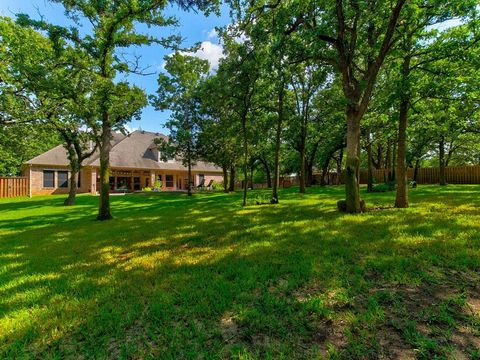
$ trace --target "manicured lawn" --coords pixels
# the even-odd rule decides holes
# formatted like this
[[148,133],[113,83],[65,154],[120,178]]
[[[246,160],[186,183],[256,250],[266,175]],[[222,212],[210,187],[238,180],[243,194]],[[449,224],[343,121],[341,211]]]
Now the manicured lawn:
[[98,198],[80,195],[77,207],[62,207],[63,196],[40,197],[31,199],[0,200],[0,358],[130,358],[193,359],[238,358],[396,358],[480,358],[480,186],[421,186],[411,192],[411,208],[404,210],[379,209],[393,203],[394,193],[363,195],[368,205],[380,208],[362,215],[346,215],[335,212],[335,202],[343,197],[343,188],[334,187],[309,189],[309,194],[302,196],[292,189],[281,192],[281,205],[240,207],[240,194],[200,194],[190,198],[177,194],[112,196],[113,221],[101,223],[94,220]]

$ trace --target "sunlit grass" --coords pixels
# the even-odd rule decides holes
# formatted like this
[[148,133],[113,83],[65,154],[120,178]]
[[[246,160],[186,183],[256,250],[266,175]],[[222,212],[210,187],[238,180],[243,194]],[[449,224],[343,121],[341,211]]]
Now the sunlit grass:
[[229,358],[322,358],[403,357],[434,358],[476,357],[480,346],[480,289],[480,186],[450,186],[424,186],[411,191],[411,207],[403,210],[392,209],[394,193],[362,194],[370,207],[383,208],[360,215],[338,214],[335,209],[336,201],[344,197],[341,187],[311,188],[306,195],[297,194],[294,188],[282,191],[280,205],[240,207],[240,194],[196,194],[192,199],[180,194],[143,194],[112,197],[113,221],[95,222],[98,197],[80,196],[76,207],[62,207],[63,196],[56,196],[0,200],[0,358]]

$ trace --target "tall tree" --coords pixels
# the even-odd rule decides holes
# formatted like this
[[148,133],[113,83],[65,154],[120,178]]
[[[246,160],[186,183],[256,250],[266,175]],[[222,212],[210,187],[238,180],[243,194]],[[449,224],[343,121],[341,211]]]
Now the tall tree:
[[187,186],[188,196],[192,196],[192,166],[199,157],[201,152],[198,139],[199,133],[200,113],[199,88],[202,78],[208,73],[209,67],[208,61],[177,52],[165,57],[165,69],[168,74],[159,74],[157,95],[151,97],[152,103],[157,110],[171,110],[170,120],[165,125],[170,131],[168,143],[163,143],[163,139],[159,139],[162,153],[169,157],[180,156],[183,164],[188,168],[188,182]]

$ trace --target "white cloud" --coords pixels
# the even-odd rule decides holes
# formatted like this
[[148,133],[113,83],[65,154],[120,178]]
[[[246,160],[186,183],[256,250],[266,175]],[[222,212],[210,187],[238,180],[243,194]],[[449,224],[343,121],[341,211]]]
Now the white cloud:
[[124,125],[125,130],[129,133],[131,133],[139,129],[138,127],[131,126],[127,124]]
[[218,36],[218,34],[215,28],[213,28],[213,29],[209,31],[207,35],[208,39],[216,39]]
[[216,70],[218,67],[220,59],[223,57],[223,48],[221,45],[215,44],[208,40],[203,42],[202,42],[198,50],[192,53],[186,53],[204,60],[208,60],[211,70]]

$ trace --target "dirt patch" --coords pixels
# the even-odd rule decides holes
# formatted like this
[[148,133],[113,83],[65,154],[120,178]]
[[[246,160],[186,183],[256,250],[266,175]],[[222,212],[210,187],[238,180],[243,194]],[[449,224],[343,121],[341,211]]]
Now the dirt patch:
[[239,335],[239,328],[233,317],[233,313],[227,312],[222,317],[220,321],[220,328],[223,340],[228,344],[232,344],[236,342],[237,339],[238,341]]

